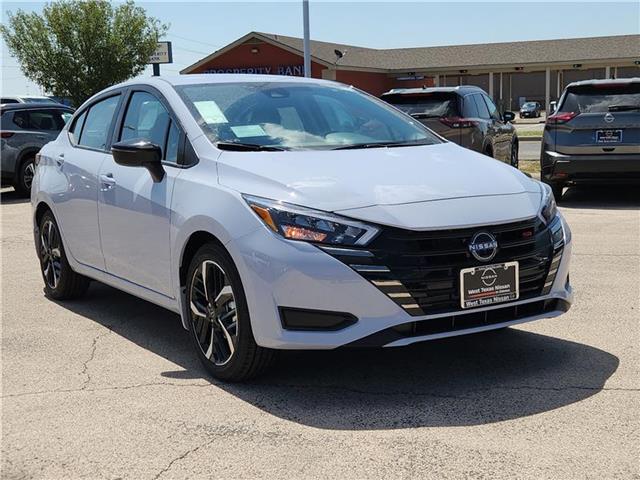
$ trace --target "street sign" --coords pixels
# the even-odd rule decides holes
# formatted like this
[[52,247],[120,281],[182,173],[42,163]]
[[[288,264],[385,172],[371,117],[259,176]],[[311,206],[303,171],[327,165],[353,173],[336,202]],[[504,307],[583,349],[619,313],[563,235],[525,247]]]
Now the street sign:
[[165,41],[161,42],[158,42],[157,47],[155,51],[151,56],[148,63],[151,64],[164,64],[173,63],[172,52],[172,45],[170,41]]

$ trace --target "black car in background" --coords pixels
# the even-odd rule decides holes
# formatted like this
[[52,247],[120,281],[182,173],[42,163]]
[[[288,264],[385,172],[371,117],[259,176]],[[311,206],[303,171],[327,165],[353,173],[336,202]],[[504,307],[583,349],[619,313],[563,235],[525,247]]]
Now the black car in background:
[[35,156],[42,146],[56,138],[66,123],[71,117],[74,109],[53,102],[49,104],[41,103],[14,103],[0,106],[1,178],[1,186],[12,185],[20,195],[29,195],[35,168]]
[[556,111],[547,119],[544,131],[541,152],[541,180],[552,187],[556,198],[560,198],[565,186],[583,183],[640,183],[640,78],[611,80],[591,80],[572,83],[567,86],[560,99]]
[[472,86],[458,86],[456,87],[446,87],[394,89],[382,95],[381,98],[418,120],[426,126],[448,140],[470,149],[490,156],[517,167],[518,163],[518,140],[515,129],[511,123],[515,116],[512,112],[500,113],[488,94],[478,87]]
[[541,104],[538,102],[526,102],[521,106],[519,113],[519,118],[538,118],[541,116],[542,108]]

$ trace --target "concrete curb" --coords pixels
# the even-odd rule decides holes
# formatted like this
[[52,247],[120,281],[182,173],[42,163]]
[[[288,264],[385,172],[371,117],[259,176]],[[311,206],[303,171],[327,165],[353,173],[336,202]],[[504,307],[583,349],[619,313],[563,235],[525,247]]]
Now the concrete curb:
[[518,136],[518,140],[521,141],[541,141],[542,139],[542,137],[540,136],[536,137],[528,136]]

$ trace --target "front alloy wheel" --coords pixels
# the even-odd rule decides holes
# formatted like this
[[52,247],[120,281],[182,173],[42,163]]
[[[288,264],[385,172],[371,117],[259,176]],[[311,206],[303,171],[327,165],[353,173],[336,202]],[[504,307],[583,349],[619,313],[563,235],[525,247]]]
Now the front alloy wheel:
[[218,366],[226,365],[235,353],[238,335],[238,323],[235,296],[226,273],[218,264],[211,260],[204,260],[194,272],[194,276],[191,282],[190,301],[191,318],[200,350],[206,358]]
[[258,375],[272,363],[276,352],[257,345],[253,335],[247,302],[241,280],[232,258],[223,247],[215,243],[208,243],[201,247],[191,261],[187,275],[186,304],[186,313],[189,319],[189,329],[197,354],[205,368],[216,378],[229,381],[242,381]]
[[513,143],[511,147],[510,163],[514,168],[518,168],[519,166],[518,149],[518,145],[517,143]]

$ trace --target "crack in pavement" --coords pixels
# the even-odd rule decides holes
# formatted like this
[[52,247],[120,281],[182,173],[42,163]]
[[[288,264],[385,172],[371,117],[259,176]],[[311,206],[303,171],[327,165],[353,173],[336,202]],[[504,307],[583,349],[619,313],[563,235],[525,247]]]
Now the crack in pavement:
[[[336,385],[275,384],[264,384],[256,386],[262,388],[282,388],[316,390],[328,390],[353,393],[363,395],[388,396],[415,396],[430,397],[442,399],[454,399],[473,400],[474,396],[438,394],[431,392],[404,391],[400,390],[379,391],[359,389]],[[216,386],[221,387],[220,383],[186,383],[164,382],[150,382],[138,384],[92,388],[85,387],[72,389],[59,389],[3,395],[0,398],[11,398],[58,393],[95,392],[117,390],[125,390],[158,386],[207,388]],[[474,394],[496,390],[516,391],[521,390],[550,391],[559,392],[573,390],[620,392],[640,392],[640,388],[606,387],[571,385],[560,387],[549,387],[526,385],[519,386],[497,386],[475,389],[468,392]],[[228,391],[233,394],[234,387],[228,386]]]
[[168,472],[175,463],[182,460],[191,454],[196,452],[201,449],[213,443],[218,437],[215,437],[210,439],[202,444],[195,447],[189,450],[174,458],[163,468],[154,476],[152,480],[157,480],[167,472]]
[[106,325],[107,331],[105,332],[101,332],[95,336],[92,342],[89,358],[83,362],[81,375],[87,376],[80,389],[80,390],[84,390],[91,382],[92,378],[88,371],[89,367],[89,363],[94,360],[97,348],[98,341],[103,337],[109,335],[112,331],[112,325]]

